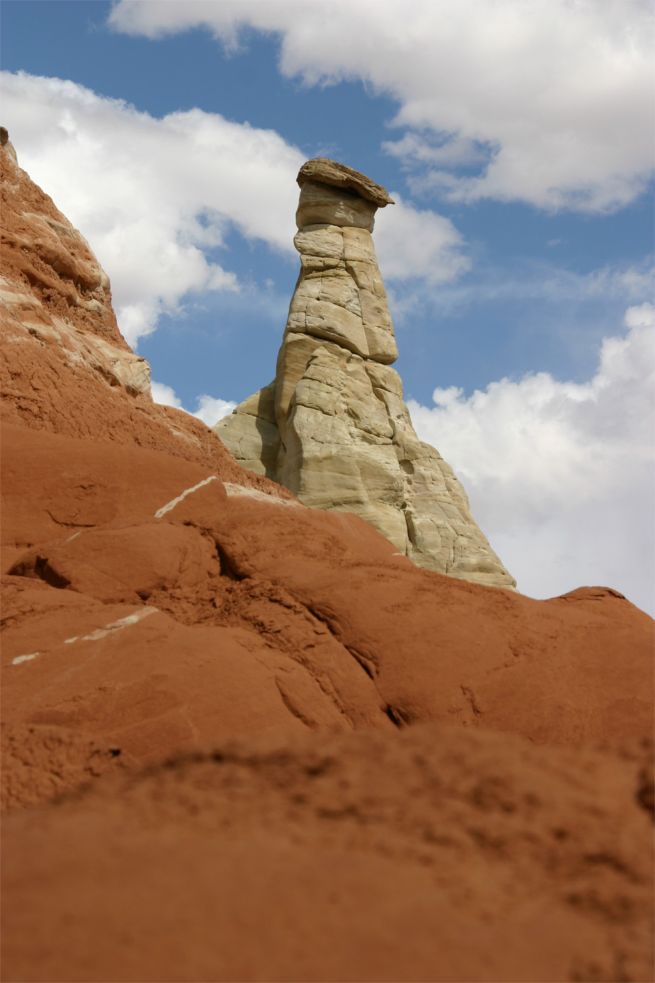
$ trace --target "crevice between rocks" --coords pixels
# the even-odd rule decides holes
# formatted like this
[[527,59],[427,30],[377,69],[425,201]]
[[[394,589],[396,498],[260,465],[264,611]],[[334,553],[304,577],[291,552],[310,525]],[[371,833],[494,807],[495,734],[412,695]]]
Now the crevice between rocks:
[[384,712],[394,725],[399,729],[409,725],[410,722],[403,711],[396,707],[389,705],[387,705]]
[[279,679],[275,676],[275,683],[281,698],[282,702],[291,715],[297,718],[303,725],[309,729],[314,730],[316,727],[315,723],[305,716],[302,712],[291,700],[280,683]]
[[482,714],[482,711],[477,701],[475,694],[471,688],[467,686],[461,685],[460,688],[462,694],[467,701],[475,718],[479,718]]
[[95,528],[95,523],[85,523],[61,520],[56,518],[53,514],[50,509],[45,509],[46,513],[55,524],[67,528],[84,529]]
[[310,614],[325,626],[336,642],[349,652],[352,657],[371,680],[375,681],[378,666],[369,658],[352,646],[347,645],[340,635],[339,631],[335,629],[333,621],[327,616],[311,605],[303,605]]
[[222,545],[215,540],[216,551],[220,566],[220,571],[221,575],[238,582],[247,579],[248,575],[245,571],[240,568],[238,563]]
[[19,559],[8,571],[8,575],[30,579],[38,579],[57,589],[66,589],[70,587],[72,581],[52,567],[46,557],[38,555],[26,559]]
[[318,621],[325,626],[332,637],[356,662],[372,682],[380,699],[380,709],[396,728],[400,728],[408,725],[409,721],[403,711],[384,703],[377,684],[378,666],[374,661],[352,646],[345,643],[334,623],[329,617],[312,605],[305,604],[296,597],[299,603]]

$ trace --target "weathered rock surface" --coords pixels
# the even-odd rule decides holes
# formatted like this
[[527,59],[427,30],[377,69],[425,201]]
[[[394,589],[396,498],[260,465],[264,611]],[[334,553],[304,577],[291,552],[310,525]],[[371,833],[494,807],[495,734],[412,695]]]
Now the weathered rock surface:
[[[238,467],[210,429],[110,376],[98,355],[71,360],[68,340],[33,334],[12,306],[3,335],[2,499],[3,855],[3,975],[7,980],[90,981],[392,980],[535,981],[651,979],[652,769],[647,760],[652,723],[653,621],[609,588],[587,588],[544,602],[419,569],[358,516],[304,508],[288,491]],[[4,151],[14,203],[2,220],[25,223],[22,263],[2,267],[7,280],[31,301],[22,310],[65,319],[69,329],[131,355],[115,330],[107,286],[94,315],[30,275],[31,263],[58,282],[31,242],[42,226],[24,212],[52,216],[54,207]],[[274,417],[275,395],[268,391],[250,409]],[[71,238],[71,261],[94,263],[80,239]]]
[[224,742],[204,754],[182,757],[44,809],[5,818],[6,940],[4,956],[6,979],[62,981],[269,981],[485,981],[512,982],[650,980],[650,877],[652,827],[635,794],[640,784],[638,757],[537,747],[506,736],[430,724],[398,734],[324,735],[320,743],[302,736],[271,741]]
[[62,725],[142,759],[206,741],[254,731],[298,731],[325,726],[348,730],[364,726],[384,729],[424,721],[447,721],[517,733],[534,742],[574,744],[638,739],[650,731],[650,619],[611,591],[597,588],[544,603],[419,570],[357,516],[314,511],[225,481],[202,464],[179,460],[166,453],[4,426],[3,538],[5,545],[3,688],[5,725]]
[[393,200],[384,187],[374,182],[365,175],[347,166],[327,158],[315,158],[306,162],[301,168],[297,177],[297,182],[302,189],[309,181],[350,191],[380,207],[393,204]]
[[150,392],[150,371],[147,362],[133,353],[119,332],[112,306],[109,281],[85,239],[18,165],[16,154],[5,129],[0,144],[0,324],[3,333],[0,351],[0,381],[3,421],[34,429],[162,450],[171,455],[221,469],[226,479],[288,497],[285,490],[238,467],[219,441],[215,440],[203,424],[183,412],[154,404]]
[[149,367],[144,359],[133,354],[120,334],[111,304],[109,281],[83,237],[36,186],[27,184],[17,162],[15,152],[5,129],[0,160],[2,168],[2,220],[0,298],[2,303],[3,329],[16,339],[29,335],[45,345],[53,344],[71,365],[84,364],[102,374],[111,385],[120,385],[133,394],[150,391]]
[[434,448],[418,440],[404,402],[401,378],[390,366],[398,354],[391,318],[371,236],[376,209],[392,202],[386,190],[352,169],[324,158],[306,162],[297,176],[301,191],[296,219],[299,231],[293,241],[301,258],[301,271],[291,303],[274,382],[239,405],[233,413],[216,425],[215,430],[244,467],[271,478],[293,491],[305,505],[329,510],[355,512],[379,530],[400,552],[422,567],[480,583],[506,587],[515,585],[472,517],[465,491],[449,466]]

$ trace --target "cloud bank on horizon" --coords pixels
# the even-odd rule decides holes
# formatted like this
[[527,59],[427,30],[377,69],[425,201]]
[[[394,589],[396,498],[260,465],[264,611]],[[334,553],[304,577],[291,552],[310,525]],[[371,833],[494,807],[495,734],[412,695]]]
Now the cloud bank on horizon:
[[431,409],[410,400],[409,408],[420,438],[434,445],[455,468],[468,491],[473,513],[525,593],[546,597],[585,584],[616,584],[618,577],[630,599],[652,611],[655,576],[655,513],[654,506],[655,446],[655,305],[644,302],[625,311],[626,334],[604,340],[596,374],[585,384],[558,381],[546,372],[530,375],[518,380],[502,379],[466,398],[458,388],[435,389]]
[[[472,290],[479,299],[505,297],[594,294],[621,299],[625,314],[599,348],[597,369],[586,382],[539,371],[489,382],[468,396],[456,388],[436,387],[432,406],[409,403],[419,436],[437,446],[465,482],[476,518],[525,593],[547,597],[583,583],[608,583],[652,611],[655,580],[653,377],[655,327],[650,258],[584,273],[535,267],[529,283],[523,270],[500,269],[485,281],[476,268],[475,244],[437,207],[468,209],[484,201],[524,203],[541,212],[592,216],[617,213],[640,198],[652,177],[652,12],[642,0],[532,0],[529,18],[518,0],[331,0],[329,18],[322,3],[119,0],[108,17],[113,31],[155,40],[200,27],[237,58],[251,31],[279,37],[281,74],[311,88],[356,80],[393,98],[398,106],[379,150],[401,166],[405,184],[395,207],[379,212],[374,238],[395,313],[411,321],[424,302],[461,306]],[[261,243],[293,264],[295,176],[305,154],[280,133],[198,108],[153,116],[122,100],[105,97],[74,81],[2,72],[4,106],[21,163],[85,235],[110,275],[120,327],[132,345],[154,332],[165,314],[175,315],[193,295],[238,294],[248,288],[231,262],[230,236]],[[196,397],[195,414],[210,425],[235,404],[204,392]],[[183,407],[174,386],[154,382],[156,400]]]

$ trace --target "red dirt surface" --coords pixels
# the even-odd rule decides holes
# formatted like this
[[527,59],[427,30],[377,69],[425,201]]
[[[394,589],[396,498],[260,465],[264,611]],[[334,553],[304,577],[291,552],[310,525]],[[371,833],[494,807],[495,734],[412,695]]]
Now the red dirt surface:
[[203,423],[150,401],[146,367],[128,349],[116,328],[107,281],[86,243],[16,163],[9,143],[0,150],[3,202],[2,482],[3,690],[4,979],[8,981],[439,980],[477,981],[650,980],[653,968],[650,938],[652,786],[648,755],[652,721],[653,621],[610,588],[585,588],[545,602],[419,570],[356,516],[306,510],[281,488],[242,470]]
[[128,980],[139,981],[262,980],[470,981],[633,980],[649,978],[651,823],[637,803],[638,763],[630,757],[569,748],[535,747],[517,737],[453,726],[421,725],[399,733],[364,732],[223,744],[211,752],[173,759],[132,777],[84,792],[45,809],[13,814],[7,821],[6,965],[19,971],[10,979],[62,981]]

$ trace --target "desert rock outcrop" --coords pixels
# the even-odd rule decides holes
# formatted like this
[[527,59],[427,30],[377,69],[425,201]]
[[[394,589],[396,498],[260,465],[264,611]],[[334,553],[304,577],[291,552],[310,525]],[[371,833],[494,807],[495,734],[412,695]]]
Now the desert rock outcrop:
[[109,280],[85,239],[20,167],[6,129],[0,127],[0,326],[3,334],[0,349],[0,381],[3,422],[32,430],[159,450],[221,471],[227,480],[255,488],[263,488],[278,496],[289,498],[287,490],[237,466],[220,442],[214,439],[203,424],[182,411],[154,404],[150,392],[150,369],[147,361],[133,353],[120,333],[113,310]]
[[111,304],[108,278],[83,237],[38,188],[25,182],[6,129],[0,128],[2,192],[2,223],[0,295],[4,331],[18,340],[27,333],[44,345],[54,345],[69,365],[83,365],[98,372],[109,384],[122,386],[133,395],[150,391],[150,371],[146,361],[132,353],[120,334]]
[[298,230],[294,240],[302,265],[290,308],[274,382],[241,404],[214,428],[239,462],[250,470],[268,476],[293,491],[304,504],[328,510],[355,512],[380,531],[400,552],[422,567],[480,583],[511,588],[515,584],[473,519],[464,489],[440,453],[417,438],[404,402],[401,378],[391,366],[398,354],[392,322],[371,236],[376,209],[393,203],[386,190],[358,172],[328,159],[315,159],[304,164],[297,177],[301,190],[296,219]]
[[[23,305],[2,306],[2,623],[3,973],[7,980],[163,983],[181,981],[489,981],[651,980],[653,768],[648,763],[652,722],[653,621],[610,588],[585,588],[545,602],[419,569],[357,515],[304,508],[289,491],[238,466],[209,428],[178,410],[153,405],[148,393],[110,373],[114,350],[135,359],[119,335],[100,269],[84,291],[43,257],[43,222],[64,219],[2,147],[6,232],[24,241],[7,252],[2,272]],[[81,237],[66,235],[67,265],[99,266]],[[35,310],[42,320],[61,318],[60,335],[31,331]],[[112,348],[104,362],[97,339]],[[98,300],[95,310],[75,301]]]

